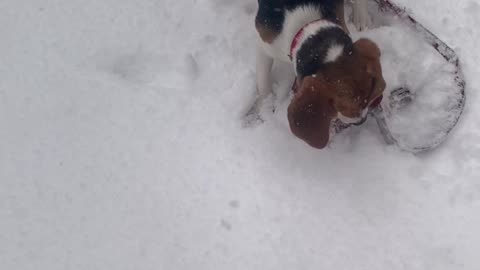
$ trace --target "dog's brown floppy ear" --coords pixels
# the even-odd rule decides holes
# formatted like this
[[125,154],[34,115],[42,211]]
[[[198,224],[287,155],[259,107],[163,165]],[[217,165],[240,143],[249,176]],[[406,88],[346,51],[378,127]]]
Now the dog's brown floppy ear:
[[360,39],[354,43],[354,49],[359,53],[362,55],[372,58],[376,59],[380,57],[381,56],[381,52],[377,45],[372,41],[368,39],[364,38]]
[[328,144],[330,137],[330,127],[332,119],[338,114],[333,105],[334,102],[333,97],[330,93],[328,87],[323,78],[309,76],[304,79],[292,101],[288,109],[288,118],[291,130],[294,135],[303,140],[311,146],[315,148],[322,149]]
[[366,57],[366,70],[367,74],[374,75],[375,75],[376,72],[375,67],[375,62],[378,61],[381,55],[381,51],[375,43],[368,39],[363,38],[361,39],[360,39],[354,43],[354,47],[355,53],[359,54],[361,56],[365,59]]

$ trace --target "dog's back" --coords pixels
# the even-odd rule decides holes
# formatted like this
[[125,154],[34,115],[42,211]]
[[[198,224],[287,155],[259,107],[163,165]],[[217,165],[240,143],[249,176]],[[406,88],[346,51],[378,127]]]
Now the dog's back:
[[261,45],[267,54],[272,58],[285,61],[291,61],[288,57],[291,43],[298,30],[310,22],[321,19],[328,21],[334,24],[343,26],[343,0],[259,0],[259,7],[255,22],[257,30],[261,39]]
[[282,31],[286,13],[300,7],[314,7],[318,9],[323,18],[338,22],[339,18],[338,17],[337,11],[340,6],[343,7],[343,0],[259,0],[258,3],[259,6],[256,18],[256,23],[268,28],[275,33],[279,33]]

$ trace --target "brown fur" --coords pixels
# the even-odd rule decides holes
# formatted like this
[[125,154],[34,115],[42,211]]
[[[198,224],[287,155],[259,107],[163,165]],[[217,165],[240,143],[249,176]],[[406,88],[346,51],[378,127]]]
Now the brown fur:
[[311,146],[320,149],[324,148],[329,143],[330,129],[331,122],[337,114],[337,111],[334,106],[333,99],[328,98],[324,93],[328,92],[328,89],[324,87],[316,87],[310,86],[310,83],[305,83],[299,92],[294,97],[288,109],[288,118],[291,130],[294,135],[303,140]]
[[270,28],[260,23],[256,22],[256,28],[261,38],[265,43],[269,43],[269,44],[273,43],[273,42],[280,33],[275,32]]
[[291,130],[295,135],[315,148],[322,148],[326,146],[329,140],[329,130],[332,119],[336,117],[339,112],[348,117],[353,118],[360,117],[363,111],[373,101],[382,96],[385,86],[380,63],[380,51],[374,43],[366,39],[361,39],[354,43],[354,49],[352,55],[345,55],[333,63],[328,64],[323,70],[314,75],[305,77],[298,82],[298,90],[288,109],[288,117]]

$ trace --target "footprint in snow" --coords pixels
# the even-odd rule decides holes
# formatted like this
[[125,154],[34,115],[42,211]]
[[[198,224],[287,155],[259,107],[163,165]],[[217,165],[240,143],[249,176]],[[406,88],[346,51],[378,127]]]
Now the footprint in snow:
[[198,64],[194,56],[190,54],[175,57],[163,55],[159,55],[151,52],[141,51],[135,51],[135,52],[118,55],[101,54],[104,60],[100,64],[100,68],[120,79],[135,84],[146,84],[157,83],[161,86],[172,88],[186,87],[199,77],[199,69]]
[[135,83],[148,83],[152,82],[163,68],[162,66],[164,62],[162,58],[152,54],[137,52],[138,53],[127,54],[116,58],[112,64],[111,70],[115,75],[124,80]]

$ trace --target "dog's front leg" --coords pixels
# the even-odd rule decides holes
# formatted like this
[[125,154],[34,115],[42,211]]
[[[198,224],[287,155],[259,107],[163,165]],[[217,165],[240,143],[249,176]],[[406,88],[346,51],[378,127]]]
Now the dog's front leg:
[[272,95],[272,84],[271,73],[273,62],[273,58],[266,54],[259,43],[256,50],[256,83],[257,95],[256,99],[254,103],[247,113],[247,122],[259,121],[263,121],[260,116],[261,108],[267,98]]
[[352,0],[353,2],[353,22],[358,31],[362,31],[368,28],[369,23],[370,23],[369,19],[368,8],[368,0]]
[[273,63],[273,59],[265,53],[263,48],[258,43],[256,51],[256,86],[258,93],[258,100],[263,100],[271,94],[272,94],[272,85],[271,72]]

